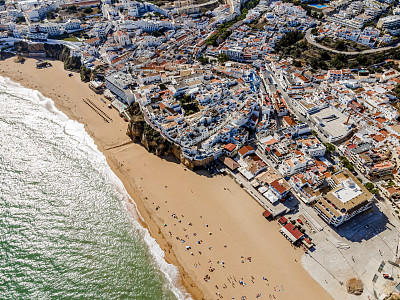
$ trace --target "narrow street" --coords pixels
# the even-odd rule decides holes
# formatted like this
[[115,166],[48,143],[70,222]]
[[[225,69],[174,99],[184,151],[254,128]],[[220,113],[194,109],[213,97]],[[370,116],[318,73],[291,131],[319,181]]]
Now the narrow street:
[[[275,74],[267,64],[264,66],[266,67],[266,71],[264,71],[264,77],[267,73],[267,77],[268,79],[268,74],[272,77],[277,87],[276,86],[272,84],[268,84],[269,92],[271,96],[274,92],[275,94],[278,89],[281,94],[287,105],[289,112],[296,115],[297,119],[302,122],[308,124],[310,128],[316,132],[317,132],[318,136],[318,138],[322,140],[322,142],[326,143],[330,143],[329,142],[323,134],[315,127],[313,125],[310,121],[298,112],[293,106],[292,100],[291,99],[282,86],[279,79],[275,76]],[[266,79],[265,82],[267,81]],[[281,118],[276,118],[279,119]]]

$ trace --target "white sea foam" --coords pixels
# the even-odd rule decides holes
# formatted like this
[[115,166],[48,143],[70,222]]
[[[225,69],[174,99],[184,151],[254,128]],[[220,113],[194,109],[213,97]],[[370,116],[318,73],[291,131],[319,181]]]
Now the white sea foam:
[[[55,107],[53,100],[42,95],[39,91],[28,89],[14,82],[7,78],[0,76],[0,85],[2,93],[6,93],[32,101],[36,104],[44,107],[47,111],[55,116],[57,121],[64,127],[64,132],[75,140],[80,141],[83,146],[79,150],[86,152],[92,161],[96,161],[96,166],[103,166],[102,170],[98,170],[106,175],[108,179],[112,182],[116,190],[120,195],[121,204],[124,208],[126,212],[131,218],[133,227],[139,231],[153,258],[153,262],[156,268],[162,272],[166,280],[166,288],[170,289],[178,299],[191,299],[190,295],[179,284],[179,272],[177,267],[165,261],[165,254],[155,240],[149,233],[147,229],[140,225],[139,219],[143,220],[133,200],[129,195],[120,179],[115,174],[108,165],[105,156],[98,149],[94,141],[85,130],[84,125],[76,121],[70,119],[61,111]],[[134,204],[136,216],[128,212],[126,204],[130,198]]]

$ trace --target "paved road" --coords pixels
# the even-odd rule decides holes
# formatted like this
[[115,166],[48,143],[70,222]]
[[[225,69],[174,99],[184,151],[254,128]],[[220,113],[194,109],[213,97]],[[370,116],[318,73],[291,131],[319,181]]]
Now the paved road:
[[76,42],[60,40],[52,39],[48,39],[44,41],[37,41],[39,42],[24,39],[18,38],[7,38],[1,40],[5,42],[10,42],[23,41],[31,43],[38,43],[57,44],[62,44],[69,47],[71,49],[79,49],[79,45],[80,46],[84,43],[80,42]]
[[201,7],[210,5],[218,2],[218,0],[212,0],[214,1],[210,1],[205,3],[195,5],[191,5],[187,6],[174,8],[175,9],[178,11],[186,10],[190,10],[195,8],[199,8]]
[[368,54],[380,52],[396,48],[400,46],[400,40],[396,42],[389,46],[384,47],[375,49],[370,49],[362,51],[356,52],[352,52],[340,51],[327,47],[316,42],[311,36],[311,32],[312,28],[311,28],[306,31],[306,35],[305,35],[307,42],[308,42],[314,46],[334,53],[340,53],[348,55]]
[[322,142],[329,143],[329,142],[326,138],[318,129],[319,128],[314,127],[312,123],[302,115],[299,113],[297,109],[293,107],[293,105],[291,97],[287,94],[285,89],[282,86],[279,79],[277,78],[275,74],[269,66],[270,65],[266,64],[265,65],[267,71],[267,75],[269,73],[277,85],[277,89],[274,85],[270,84],[267,86],[269,87],[271,92],[274,91],[279,90],[288,107],[289,111],[290,112],[295,114],[298,120],[302,121],[304,123],[308,124],[310,128],[311,129],[316,131],[318,135],[318,137]]

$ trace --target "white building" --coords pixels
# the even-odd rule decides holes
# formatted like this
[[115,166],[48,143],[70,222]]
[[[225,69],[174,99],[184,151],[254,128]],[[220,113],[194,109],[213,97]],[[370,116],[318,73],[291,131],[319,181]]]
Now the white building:
[[358,214],[371,208],[371,201],[373,197],[369,191],[349,172],[344,172],[333,175],[328,181],[333,190],[329,192],[326,196],[319,199],[314,207],[320,217],[326,222],[336,227]]
[[280,173],[284,176],[291,176],[293,175],[304,171],[309,167],[314,164],[314,160],[313,160],[309,157],[305,155],[301,155],[303,156],[298,156],[289,158],[283,161],[279,168]]
[[134,95],[132,91],[129,87],[129,85],[133,83],[131,76],[125,73],[121,72],[117,72],[110,75],[105,78],[105,87],[109,90],[115,95],[123,101],[129,105],[131,105],[134,101]]
[[161,81],[161,74],[159,73],[149,73],[151,74],[139,75],[138,78],[139,83],[144,84],[142,85],[147,85],[152,83]]
[[127,33],[126,33],[122,31],[118,31],[114,33],[114,39],[121,47],[125,47],[126,46],[131,45],[131,41]]
[[61,34],[60,29],[60,25],[56,23],[52,23],[48,22],[50,23],[44,23],[39,25],[39,28],[41,32],[49,33],[47,34],[51,36],[56,36]]
[[400,15],[393,15],[389,16],[380,18],[377,24],[378,29],[379,28],[386,29],[391,29],[398,28],[400,25]]
[[39,13],[38,10],[34,9],[30,9],[32,10],[28,10],[24,11],[25,14],[27,19],[32,22],[35,21],[39,21],[40,19]]
[[80,30],[81,28],[81,21],[78,19],[69,19],[68,21],[62,24],[62,25],[66,31],[73,31]]

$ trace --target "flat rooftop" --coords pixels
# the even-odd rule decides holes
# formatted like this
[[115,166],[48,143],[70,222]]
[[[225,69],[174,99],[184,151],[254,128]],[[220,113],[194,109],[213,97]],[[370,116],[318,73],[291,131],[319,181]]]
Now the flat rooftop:
[[311,117],[317,121],[331,137],[344,137],[351,131],[345,123],[347,122],[347,117],[343,114],[336,110],[331,107],[326,107],[311,113]]
[[347,179],[342,183],[342,187],[333,192],[333,195],[343,203],[346,203],[351,200],[362,194],[362,190],[361,189],[353,180],[349,179]]
[[332,205],[335,208],[330,210],[338,212],[343,208],[346,209],[349,214],[358,207],[364,203],[366,204],[372,198],[372,194],[365,188],[351,172],[343,171],[343,172],[336,175],[336,176],[340,174],[340,177],[346,177],[345,180],[340,179],[341,183],[334,189],[326,194],[325,197],[326,201]]

